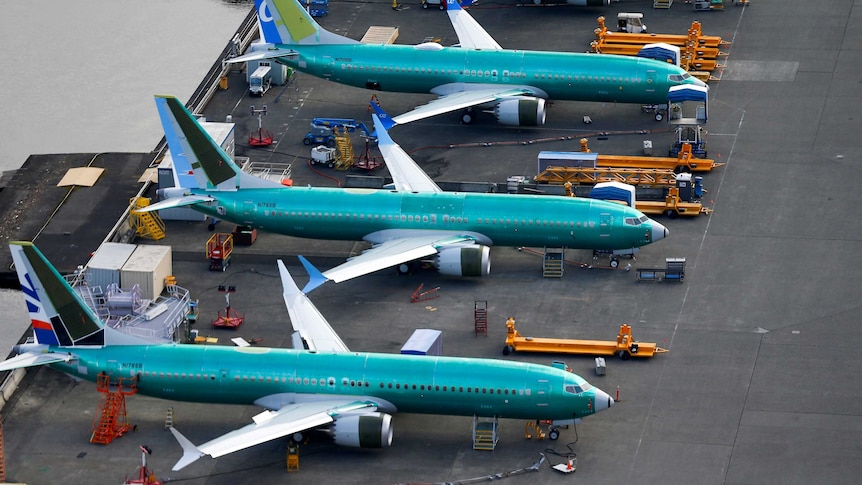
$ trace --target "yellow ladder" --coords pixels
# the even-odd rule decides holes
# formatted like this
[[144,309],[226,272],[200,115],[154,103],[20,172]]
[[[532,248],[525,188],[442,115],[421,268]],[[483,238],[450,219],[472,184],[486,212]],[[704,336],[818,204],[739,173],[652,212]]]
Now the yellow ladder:
[[143,237],[155,240],[159,240],[165,238],[165,225],[163,220],[154,212],[139,212],[136,210],[150,205],[150,198],[138,197],[130,200],[131,208],[129,218],[129,224],[137,236]]
[[490,420],[479,420],[482,419],[474,415],[473,424],[473,450],[493,451],[498,441],[497,430],[498,423],[496,416]]
[[334,167],[338,170],[347,170],[354,164],[355,160],[351,139],[347,128],[343,126],[337,126],[333,128],[334,138],[338,152],[338,156]]

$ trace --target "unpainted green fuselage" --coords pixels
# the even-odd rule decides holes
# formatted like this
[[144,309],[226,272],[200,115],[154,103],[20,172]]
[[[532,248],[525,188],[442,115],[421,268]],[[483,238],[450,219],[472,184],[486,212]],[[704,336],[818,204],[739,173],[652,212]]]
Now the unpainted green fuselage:
[[341,45],[278,45],[279,48],[296,50],[298,55],[279,58],[280,62],[306,73],[346,85],[390,92],[427,93],[440,86],[457,83],[533,87],[543,91],[549,99],[564,100],[656,104],[667,103],[668,88],[681,84],[698,84],[698,80],[687,76],[684,70],[672,64],[639,57],[577,53],[515,50],[478,50],[447,47],[437,50],[426,50],[413,46],[393,45],[345,44]]
[[541,247],[545,246],[605,250],[638,248],[651,242],[652,223],[639,212],[629,206],[594,199],[554,196],[466,193],[445,192],[437,193],[410,193],[385,190],[286,187],[269,189],[244,189],[236,191],[210,191],[191,189],[192,193],[213,196],[218,202],[195,204],[196,209],[214,217],[276,233],[314,239],[361,240],[370,234],[385,230],[439,232],[485,236],[476,239],[484,244]]
[[116,346],[93,349],[79,348],[71,349],[74,359],[67,363],[51,364],[55,368],[85,380],[95,381],[99,373],[106,372],[112,379],[137,377],[138,392],[150,396],[178,401],[250,405],[267,396],[296,393],[298,400],[325,395],[363,400],[380,404],[381,411],[414,413],[493,416],[510,418],[566,420],[595,413],[596,390],[575,374],[559,368],[534,364],[485,359],[365,353],[319,353],[305,350],[172,344],[148,346]]

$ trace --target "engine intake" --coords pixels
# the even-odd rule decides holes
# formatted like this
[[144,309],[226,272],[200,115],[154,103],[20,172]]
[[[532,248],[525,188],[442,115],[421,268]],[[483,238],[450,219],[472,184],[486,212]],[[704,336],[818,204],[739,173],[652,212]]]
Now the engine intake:
[[504,125],[517,126],[539,126],[544,125],[546,116],[544,99],[532,97],[519,97],[515,98],[505,99],[499,102],[494,109],[494,113],[499,123]]
[[471,245],[454,248],[443,249],[438,253],[434,261],[434,265],[441,274],[452,276],[461,276],[468,277],[485,276],[489,274],[490,270],[490,247],[482,245]]
[[365,448],[381,448],[388,447],[392,444],[393,432],[391,425],[391,415],[380,412],[357,415],[351,415],[338,418],[331,427],[332,436],[335,443],[342,446]]

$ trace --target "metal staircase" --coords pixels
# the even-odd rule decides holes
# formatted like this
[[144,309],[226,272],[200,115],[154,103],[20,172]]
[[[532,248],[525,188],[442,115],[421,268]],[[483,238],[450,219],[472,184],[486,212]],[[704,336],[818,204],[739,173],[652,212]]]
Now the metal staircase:
[[139,212],[136,210],[150,205],[150,199],[143,197],[137,197],[130,200],[131,209],[129,215],[129,225],[136,235],[142,237],[154,240],[159,240],[165,238],[165,225],[163,220],[154,212]]
[[97,377],[97,390],[104,395],[101,400],[99,412],[95,417],[90,442],[98,444],[108,444],[128,431],[131,427],[126,413],[125,396],[135,394],[137,390],[136,383],[138,378],[120,378],[112,383],[109,375],[102,373]]
[[543,270],[543,277],[548,278],[562,278],[564,269],[564,248],[552,248],[544,247]]
[[497,434],[498,420],[496,416],[492,418],[482,418],[474,415],[473,422],[473,450],[494,451],[499,438]]
[[338,156],[334,167],[338,170],[346,170],[353,166],[355,161],[352,143],[350,137],[348,129],[342,125],[333,127],[333,134],[338,152]]
[[477,336],[481,334],[487,336],[487,319],[488,315],[487,308],[487,301],[478,301],[474,301],[474,331]]

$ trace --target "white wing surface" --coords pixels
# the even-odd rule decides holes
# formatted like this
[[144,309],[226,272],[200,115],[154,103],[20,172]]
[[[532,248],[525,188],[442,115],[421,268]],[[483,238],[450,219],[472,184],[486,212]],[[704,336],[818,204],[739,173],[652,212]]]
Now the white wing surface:
[[253,417],[254,423],[233,431],[200,445],[196,446],[172,426],[171,431],[183,449],[183,457],[173,466],[173,471],[177,471],[192,463],[205,455],[215,458],[260,444],[275,439],[287,436],[333,422],[340,414],[361,409],[375,410],[376,406],[372,403],[349,400],[330,400],[314,401],[287,405],[276,411],[265,411]]
[[397,191],[434,193],[443,192],[440,188],[415,162],[402,148],[391,139],[384,125],[380,120],[377,114],[372,114],[379,148],[392,178]]
[[342,264],[322,273],[324,277],[337,283],[363,275],[436,254],[441,246],[475,241],[472,237],[440,232],[432,234],[394,238],[377,245]]
[[531,90],[524,88],[515,88],[500,86],[499,88],[493,87],[467,90],[444,95],[424,105],[419,106],[412,110],[392,118],[396,124],[403,124],[433,116],[500,100],[504,98],[531,94]]
[[461,47],[469,49],[496,50],[504,50],[481,26],[472,16],[461,8],[457,0],[446,0],[448,9],[447,12],[453,27],[458,37]]
[[283,296],[294,330],[298,332],[310,350],[345,352],[350,351],[306,295],[299,289],[281,260],[277,260],[278,267],[283,287]]

